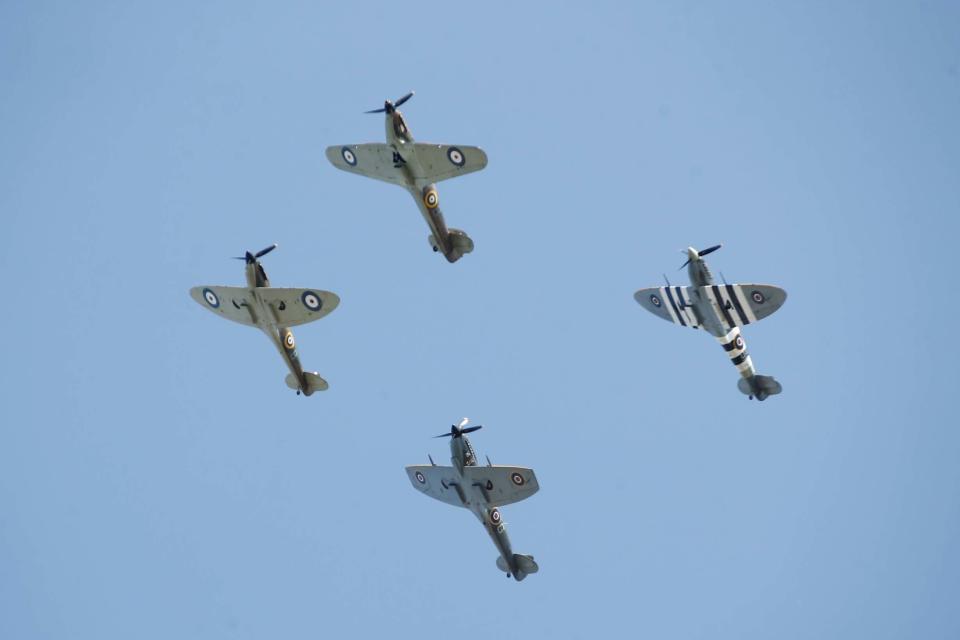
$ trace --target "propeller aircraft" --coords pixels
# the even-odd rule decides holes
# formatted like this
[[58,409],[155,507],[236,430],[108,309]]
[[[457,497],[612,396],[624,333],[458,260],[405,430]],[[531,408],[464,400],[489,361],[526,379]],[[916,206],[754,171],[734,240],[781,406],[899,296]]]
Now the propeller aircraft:
[[474,242],[465,232],[446,226],[439,204],[439,194],[435,183],[484,169],[488,163],[484,150],[474,146],[416,143],[399,108],[415,94],[411,92],[394,102],[385,101],[384,106],[366,113],[385,113],[386,142],[331,146],[326,149],[326,157],[336,168],[403,187],[413,196],[430,230],[429,242],[435,252],[441,252],[451,264],[474,249]]
[[290,327],[305,324],[320,319],[333,311],[339,305],[339,297],[334,293],[314,289],[272,288],[259,259],[278,247],[274,244],[254,254],[247,251],[244,256],[235,258],[245,261],[247,287],[209,286],[192,287],[190,294],[194,300],[217,315],[241,324],[258,328],[266,334],[279,351],[290,372],[286,378],[286,384],[300,394],[308,396],[317,391],[327,390],[329,384],[315,372],[303,371],[296,348],[296,342]]
[[737,388],[744,394],[761,401],[782,391],[782,386],[773,377],[757,374],[741,333],[741,327],[754,323],[772,314],[784,304],[787,293],[779,287],[760,284],[729,284],[717,285],[703,257],[719,249],[723,245],[716,245],[702,251],[689,247],[686,251],[688,259],[680,268],[687,267],[691,286],[671,286],[667,280],[667,286],[641,289],[634,294],[636,301],[647,310],[661,318],[686,327],[702,328],[718,340],[741,375]]
[[466,427],[469,419],[465,418],[457,425],[452,425],[450,431],[434,437],[450,437],[451,466],[437,466],[430,457],[430,464],[407,466],[406,472],[414,488],[428,496],[454,506],[467,508],[479,519],[499,552],[495,565],[509,577],[521,582],[527,575],[537,572],[539,568],[532,555],[514,554],[499,507],[526,499],[540,489],[533,469],[491,464],[488,457],[486,466],[478,466],[476,454],[466,435],[480,429],[481,425]]

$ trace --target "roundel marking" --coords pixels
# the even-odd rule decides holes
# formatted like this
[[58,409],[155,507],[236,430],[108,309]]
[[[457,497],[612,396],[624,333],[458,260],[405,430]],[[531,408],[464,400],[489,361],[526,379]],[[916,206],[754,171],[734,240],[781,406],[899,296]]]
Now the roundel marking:
[[742,336],[738,335],[735,340],[735,344],[738,349],[742,349],[744,345],[744,342]]
[[438,205],[439,199],[437,191],[434,189],[430,189],[423,195],[423,201],[427,208],[432,209],[436,208]]
[[455,147],[450,147],[447,152],[447,157],[451,163],[458,167],[463,167],[465,163],[465,159],[463,154],[459,148]]
[[202,292],[205,300],[212,308],[217,308],[221,305],[218,297],[212,290],[208,288],[204,288]]
[[425,484],[425,477],[422,472],[418,470],[418,471],[415,472],[415,476],[418,482],[422,484]]
[[293,349],[295,346],[295,341],[294,337],[292,333],[287,333],[284,339],[284,343],[287,349]]
[[754,290],[751,294],[752,300],[758,304],[763,304],[765,301],[765,297],[760,291]]
[[658,308],[662,306],[662,302],[659,297],[653,294],[650,295],[650,300],[652,304]]
[[319,311],[322,306],[322,299],[315,293],[311,291],[304,291],[301,296],[301,300],[306,308],[311,311]]
[[494,525],[498,525],[501,521],[501,516],[499,510],[495,508],[490,511],[489,516],[490,520]]
[[525,479],[521,473],[517,472],[513,472],[511,475],[511,480],[515,485],[519,486],[523,486],[525,483]]
[[357,166],[357,160],[355,155],[352,150],[347,147],[343,147],[341,150],[341,155],[345,162],[351,166]]

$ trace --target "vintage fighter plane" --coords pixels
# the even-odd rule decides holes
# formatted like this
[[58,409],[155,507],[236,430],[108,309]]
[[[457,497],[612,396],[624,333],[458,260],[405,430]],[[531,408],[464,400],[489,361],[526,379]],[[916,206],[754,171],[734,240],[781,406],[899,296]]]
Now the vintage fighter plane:
[[275,288],[271,286],[259,259],[278,246],[274,244],[254,254],[247,251],[244,256],[235,259],[245,260],[247,287],[209,286],[194,287],[189,291],[192,298],[215,314],[238,323],[259,328],[271,339],[283,358],[290,372],[285,383],[299,394],[309,395],[328,388],[327,382],[315,372],[306,372],[302,369],[296,349],[296,343],[290,327],[308,323],[320,319],[336,309],[340,298],[334,293],[313,289]]
[[402,186],[412,195],[430,229],[429,242],[435,252],[440,251],[451,264],[474,250],[474,243],[466,233],[458,229],[447,228],[439,204],[439,195],[435,183],[483,169],[487,164],[487,155],[479,147],[420,143],[415,142],[402,114],[397,108],[415,94],[411,92],[394,102],[385,101],[384,107],[365,113],[384,113],[386,120],[386,144],[378,143],[330,146],[326,150],[327,159],[339,169]]
[[469,509],[481,522],[500,553],[495,563],[500,570],[520,581],[539,570],[533,556],[513,553],[499,507],[526,499],[538,491],[538,483],[532,468],[491,465],[488,457],[486,466],[478,466],[475,452],[466,435],[481,428],[481,425],[465,427],[469,419],[465,418],[457,425],[452,425],[450,431],[435,437],[450,437],[451,459],[453,466],[438,466],[430,459],[431,464],[407,466],[406,471],[414,488],[429,496],[452,505]]
[[779,287],[759,284],[731,284],[717,285],[703,257],[722,247],[717,245],[701,251],[689,247],[686,252],[689,258],[681,268],[687,265],[691,286],[667,286],[641,289],[634,294],[636,301],[647,310],[666,320],[696,329],[702,327],[719,341],[742,377],[738,382],[739,391],[762,402],[769,396],[779,394],[783,388],[773,377],[757,374],[746,348],[740,328],[769,316],[781,307],[786,298],[786,292]]

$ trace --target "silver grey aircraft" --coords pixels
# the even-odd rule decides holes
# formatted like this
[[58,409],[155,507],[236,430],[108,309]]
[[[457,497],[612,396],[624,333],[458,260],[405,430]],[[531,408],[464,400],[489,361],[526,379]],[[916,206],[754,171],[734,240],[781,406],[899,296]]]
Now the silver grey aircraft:
[[474,250],[474,243],[466,233],[458,229],[447,228],[439,204],[439,194],[435,183],[483,169],[487,164],[487,156],[483,150],[475,146],[419,143],[415,141],[401,112],[397,109],[415,94],[411,92],[394,102],[386,101],[383,107],[365,113],[385,113],[386,143],[372,143],[330,146],[326,150],[327,159],[339,169],[401,186],[413,196],[430,230],[429,242],[435,252],[441,252],[451,264]]
[[782,306],[786,298],[786,292],[779,287],[761,284],[729,284],[717,285],[703,257],[721,247],[717,245],[701,251],[689,247],[686,252],[689,258],[681,268],[687,266],[691,286],[667,286],[641,289],[634,294],[636,301],[647,310],[661,318],[686,327],[702,328],[718,340],[742,376],[738,384],[739,391],[760,401],[783,391],[781,385],[773,377],[757,374],[741,333],[741,327],[758,321],[772,314]]
[[270,283],[259,259],[278,246],[274,244],[254,254],[247,251],[244,256],[235,259],[245,260],[247,287],[211,286],[195,286],[189,291],[192,298],[215,314],[241,324],[258,328],[266,334],[279,351],[290,372],[286,378],[286,384],[292,389],[307,396],[328,388],[327,382],[315,372],[306,372],[302,369],[296,348],[296,342],[290,327],[305,324],[320,319],[333,311],[339,305],[339,297],[333,293],[316,289],[273,288]]
[[466,435],[481,428],[481,425],[465,427],[469,419],[465,418],[457,425],[452,425],[450,431],[435,437],[450,437],[451,466],[441,466],[434,464],[431,456],[429,465],[414,465],[405,467],[407,474],[414,488],[431,497],[451,505],[469,509],[481,522],[499,552],[496,564],[499,569],[519,582],[539,569],[532,555],[514,554],[499,507],[526,499],[538,491],[539,486],[532,468],[492,465],[488,457],[486,466],[479,466],[475,452]]

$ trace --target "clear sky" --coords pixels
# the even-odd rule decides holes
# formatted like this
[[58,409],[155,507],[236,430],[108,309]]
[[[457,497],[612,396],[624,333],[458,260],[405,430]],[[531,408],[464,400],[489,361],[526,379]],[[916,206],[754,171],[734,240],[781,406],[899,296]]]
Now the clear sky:
[[[0,383],[0,639],[350,637],[955,638],[960,636],[960,493],[955,256],[960,237],[960,8],[953,2],[743,3],[18,2],[0,2],[0,271],[4,278]],[[383,141],[383,117],[362,114],[412,89],[418,93],[403,109],[418,140],[483,146],[490,158],[487,170],[439,185],[447,222],[470,233],[477,250],[452,266],[430,251],[422,217],[402,189],[336,171],[322,154],[328,144]],[[784,393],[760,405],[737,392],[737,373],[714,339],[655,319],[632,300],[636,288],[684,281],[682,248],[720,243],[709,264],[730,281],[776,283],[790,294],[782,310],[744,333],[758,370],[782,381]],[[472,442],[495,463],[532,466],[541,481],[540,493],[503,511],[516,552],[535,554],[542,570],[519,585],[495,569],[495,549],[471,514],[422,497],[408,484],[403,465],[448,458],[446,441],[430,439],[464,415],[485,426]],[[187,296],[191,285],[243,283],[239,253],[279,243],[264,263],[274,285],[334,290],[343,301],[333,315],[296,331],[302,361],[330,381],[330,390],[304,399],[287,389],[279,356],[259,332],[214,318]]]

